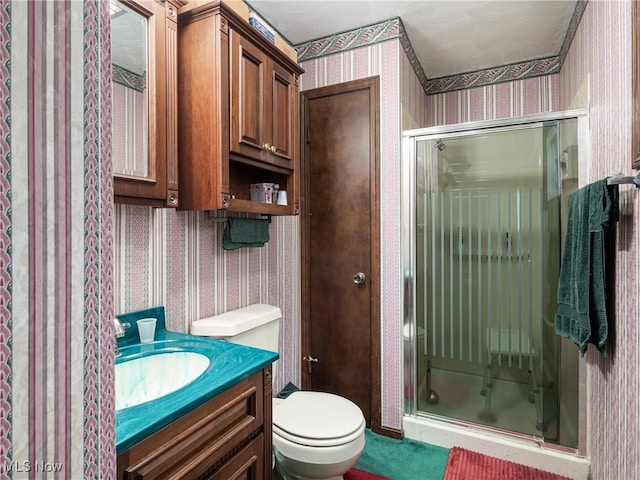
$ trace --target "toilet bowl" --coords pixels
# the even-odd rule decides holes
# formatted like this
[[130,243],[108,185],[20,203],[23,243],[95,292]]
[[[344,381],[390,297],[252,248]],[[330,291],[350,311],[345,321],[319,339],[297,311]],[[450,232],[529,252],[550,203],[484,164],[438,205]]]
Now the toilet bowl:
[[[339,480],[355,464],[364,449],[366,424],[364,416],[359,407],[348,399],[329,393],[309,391],[297,391],[283,399],[273,398],[273,448],[276,468],[280,476],[285,480]],[[216,338],[277,352],[281,311],[277,307],[261,304],[256,304],[219,315],[195,321],[191,324],[191,334]],[[273,384],[276,380],[276,364],[273,369]]]
[[273,412],[273,448],[278,472],[284,480],[331,479],[342,479],[344,474],[356,463],[364,448],[365,442],[365,420],[361,410],[352,402],[342,397],[328,393],[309,391],[299,391],[293,393],[285,399],[274,399]]

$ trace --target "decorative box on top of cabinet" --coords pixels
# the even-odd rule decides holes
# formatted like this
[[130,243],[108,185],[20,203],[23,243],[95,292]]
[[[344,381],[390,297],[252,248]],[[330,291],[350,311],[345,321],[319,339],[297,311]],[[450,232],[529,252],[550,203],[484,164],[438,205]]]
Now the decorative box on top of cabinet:
[[177,76],[177,25],[178,9],[185,4],[183,0],[118,0],[112,8],[117,10],[112,13],[113,120],[112,147],[114,174],[114,199],[116,203],[138,204],[159,207],[177,207],[178,203]]
[[[299,167],[299,145],[298,78],[303,71],[298,64],[279,49],[224,2],[215,1],[195,7],[186,7],[179,12],[178,73],[180,87],[179,110],[179,139],[181,208],[193,210],[221,210],[276,215],[293,215],[298,213]],[[250,185],[256,183],[274,183],[287,192],[288,206],[250,201]]]

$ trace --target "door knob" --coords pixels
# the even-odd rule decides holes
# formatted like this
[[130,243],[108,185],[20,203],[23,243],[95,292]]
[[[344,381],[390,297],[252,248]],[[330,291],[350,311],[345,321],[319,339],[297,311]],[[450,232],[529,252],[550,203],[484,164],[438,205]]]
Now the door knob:
[[312,363],[318,363],[318,359],[313,357],[311,355],[303,357],[303,361],[304,360],[308,362],[308,373],[311,374],[312,372]]
[[362,284],[365,282],[366,278],[365,274],[361,272],[357,272],[353,277],[353,282],[356,284]]

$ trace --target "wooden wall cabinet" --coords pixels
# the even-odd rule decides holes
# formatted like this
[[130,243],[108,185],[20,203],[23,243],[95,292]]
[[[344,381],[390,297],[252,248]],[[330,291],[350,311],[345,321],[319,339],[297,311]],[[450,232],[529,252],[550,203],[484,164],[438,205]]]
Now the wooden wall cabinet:
[[[133,173],[127,170],[119,171],[116,167],[118,162],[114,159],[114,199],[116,203],[138,204],[159,207],[178,207],[178,181],[177,96],[178,92],[177,81],[177,26],[178,10],[184,3],[180,0],[121,0],[121,3],[146,19],[148,45],[141,45],[140,56],[148,53],[146,74],[147,120],[147,130],[141,134],[146,136],[147,152],[141,156],[147,164],[143,174]],[[122,134],[114,128],[114,142],[118,141],[117,135]],[[131,41],[124,40],[125,48],[131,48]],[[117,34],[127,36],[126,28]],[[129,57],[137,55],[134,51],[128,53]],[[134,141],[143,142],[138,135]],[[114,126],[118,124],[118,119],[114,117]],[[114,46],[118,42],[114,33]],[[116,21],[112,16],[112,23]]]
[[[299,164],[299,144],[298,79],[303,69],[224,3],[214,2],[181,11],[179,17],[179,52],[178,75],[180,87],[179,114],[179,138],[181,208],[193,210],[220,210],[276,215],[298,214]],[[250,201],[250,183],[277,183],[288,195],[288,206]]]
[[117,478],[121,480],[215,479],[224,480],[232,478],[241,478],[249,480],[270,480],[272,476],[272,434],[271,365],[222,393],[117,456]]
[[231,116],[232,120],[230,149],[234,153],[243,157],[293,171],[294,134],[292,122],[297,119],[296,102],[298,92],[297,79],[293,73],[273,60],[269,56],[239,33],[232,29],[230,33],[231,43],[231,66],[230,71],[231,93]]

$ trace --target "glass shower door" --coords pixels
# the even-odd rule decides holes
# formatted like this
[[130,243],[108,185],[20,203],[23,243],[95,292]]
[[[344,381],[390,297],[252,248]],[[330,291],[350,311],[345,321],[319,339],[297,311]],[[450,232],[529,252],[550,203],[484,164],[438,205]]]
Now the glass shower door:
[[558,435],[560,348],[553,324],[560,253],[563,172],[560,161],[575,161],[563,153],[566,133],[572,126],[555,121],[521,126],[435,136],[415,137],[415,336],[416,410],[427,414],[557,441]]

